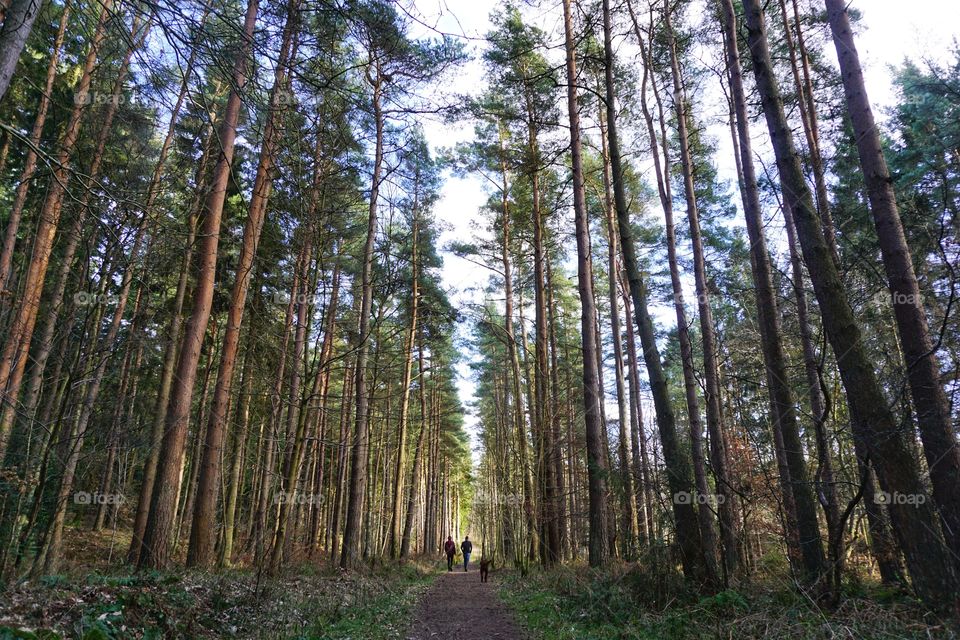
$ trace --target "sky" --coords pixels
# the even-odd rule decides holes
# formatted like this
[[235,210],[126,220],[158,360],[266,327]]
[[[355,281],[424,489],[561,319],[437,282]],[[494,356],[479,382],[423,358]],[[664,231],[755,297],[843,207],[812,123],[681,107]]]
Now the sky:
[[[868,92],[877,117],[882,122],[884,111],[895,103],[890,67],[909,59],[921,63],[926,59],[943,60],[953,41],[960,38],[960,3],[956,0],[851,0],[851,5],[861,11],[863,17],[857,43],[866,78]],[[424,35],[432,29],[463,38],[469,51],[477,55],[483,51],[483,35],[491,28],[488,17],[500,0],[412,0],[408,11],[421,21]],[[481,178],[447,176],[435,209],[436,218],[445,229],[440,237],[440,248],[454,240],[467,240],[476,235],[480,209],[486,200],[485,186]],[[471,306],[482,301],[482,290],[490,276],[481,267],[443,251],[442,280],[454,305],[466,311]],[[469,361],[477,356],[465,347],[471,329],[468,321],[458,328],[458,339],[464,346],[458,385],[462,401],[468,409],[465,427],[476,445],[477,420],[469,411],[475,386],[470,377]],[[472,126],[463,123],[451,124],[426,119],[423,124],[426,137],[433,151],[469,140],[472,134]],[[476,57],[445,82],[444,91],[479,94],[485,86],[482,64]],[[555,0],[556,8],[549,9],[549,1],[541,4],[547,10],[530,17],[548,32],[559,30],[560,1]],[[721,176],[732,180],[732,162],[726,163],[721,156],[730,149],[721,135],[716,157]]]

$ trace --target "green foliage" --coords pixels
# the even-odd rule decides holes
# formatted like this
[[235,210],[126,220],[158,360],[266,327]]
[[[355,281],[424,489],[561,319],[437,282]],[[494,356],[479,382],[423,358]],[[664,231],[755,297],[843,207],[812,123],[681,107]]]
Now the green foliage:
[[839,637],[874,638],[898,638],[951,637],[936,621],[924,619],[923,611],[908,599],[872,590],[852,595],[836,611],[828,611],[784,585],[752,584],[741,589],[729,589],[698,599],[681,587],[661,606],[652,605],[651,585],[636,578],[646,572],[642,564],[634,567],[614,566],[601,573],[581,568],[567,568],[520,578],[517,574],[503,575],[506,582],[500,592],[501,597],[513,610],[532,638],[547,640],[665,640],[691,640],[703,638],[740,638],[823,639]]
[[345,606],[340,602],[332,603],[318,613],[315,622],[303,633],[292,637],[298,640],[306,640],[362,638],[372,640],[403,639],[407,622],[417,601],[426,591],[435,576],[421,573],[407,566],[393,575],[383,575],[378,583]]

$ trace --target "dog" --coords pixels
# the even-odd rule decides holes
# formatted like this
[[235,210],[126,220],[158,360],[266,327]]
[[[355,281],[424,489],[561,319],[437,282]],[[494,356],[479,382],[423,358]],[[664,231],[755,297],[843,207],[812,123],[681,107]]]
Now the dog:
[[481,580],[481,582],[487,582],[488,580],[489,571],[492,567],[494,560],[481,557],[480,562],[480,567],[479,571]]

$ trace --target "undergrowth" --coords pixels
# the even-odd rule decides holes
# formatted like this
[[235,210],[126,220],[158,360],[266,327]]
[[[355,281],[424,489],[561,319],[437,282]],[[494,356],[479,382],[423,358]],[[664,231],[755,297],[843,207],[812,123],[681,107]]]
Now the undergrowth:
[[381,639],[402,638],[412,605],[429,584],[435,574],[414,564],[390,565],[351,573],[312,565],[269,579],[248,571],[232,571],[214,575],[192,572],[156,572],[49,576],[37,581],[9,586],[0,595],[0,640],[78,638],[84,640],[206,638],[301,640],[348,638]]
[[917,602],[902,595],[860,586],[849,592],[838,608],[828,611],[782,583],[751,583],[740,590],[728,589],[707,597],[698,597],[673,576],[652,575],[635,565],[604,568],[602,572],[583,567],[565,567],[521,577],[516,573],[502,573],[500,595],[533,639],[546,640],[678,640],[712,638],[760,638],[820,640],[843,638],[879,640],[884,639],[957,638],[956,628],[925,611]]

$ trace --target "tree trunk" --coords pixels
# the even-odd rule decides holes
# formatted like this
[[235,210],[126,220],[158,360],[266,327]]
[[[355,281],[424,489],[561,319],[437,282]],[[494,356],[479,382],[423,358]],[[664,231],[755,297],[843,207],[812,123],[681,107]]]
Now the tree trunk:
[[389,554],[391,558],[397,558],[400,551],[402,534],[401,527],[401,511],[403,504],[403,495],[406,457],[410,388],[412,377],[413,355],[416,344],[419,297],[418,246],[419,240],[419,227],[417,198],[420,192],[414,193],[411,267],[410,321],[405,347],[400,411],[398,421],[398,438],[396,464],[393,478],[391,518],[389,528]]
[[892,304],[925,456],[928,464],[932,493],[938,509],[946,541],[952,553],[955,565],[960,571],[960,448],[953,430],[949,406],[940,378],[940,366],[930,333],[910,250],[905,237],[892,181],[883,152],[879,133],[868,97],[858,54],[849,21],[846,3],[841,0],[826,0],[826,6],[839,62],[846,98],[847,110],[852,122],[862,171],[890,291]]
[[[0,291],[5,291],[11,273],[13,254],[18,230],[26,199],[37,164],[38,154],[37,150],[41,142],[43,130],[50,105],[53,88],[56,77],[62,48],[72,6],[72,0],[67,0],[64,4],[47,69],[45,84],[42,92],[28,143],[28,148],[5,230],[2,251],[0,251]],[[22,4],[33,2],[39,5],[41,0],[25,0]],[[6,30],[6,22],[4,27],[1,31]]]
[[372,107],[376,131],[375,150],[369,205],[368,225],[362,263],[361,286],[361,305],[357,338],[357,357],[355,374],[355,420],[352,447],[352,460],[347,510],[340,563],[341,568],[351,568],[357,563],[361,537],[361,524],[367,484],[367,464],[369,440],[369,392],[366,378],[373,290],[372,271],[377,224],[377,204],[383,160],[384,117],[381,104],[384,76],[378,67],[375,78],[368,70],[368,77],[373,89]]
[[513,278],[510,254],[511,232],[511,212],[509,204],[510,187],[504,150],[502,146],[503,131],[501,127],[501,155],[500,160],[503,183],[501,191],[501,259],[503,267],[505,309],[504,314],[504,330],[511,370],[511,385],[514,431],[518,443],[521,471],[523,478],[523,509],[526,517],[528,540],[528,559],[533,559],[538,543],[537,527],[533,497],[534,493],[532,473],[529,462],[529,455],[523,397],[521,389],[522,379],[513,320],[514,307]]
[[422,327],[419,331],[418,360],[418,395],[420,411],[420,422],[421,426],[414,455],[414,460],[408,497],[403,532],[400,545],[399,557],[406,560],[410,551],[414,522],[416,518],[421,484],[421,473],[426,444],[425,439],[428,431],[426,413],[427,405],[426,400],[424,350],[422,332]]
[[[63,200],[71,173],[71,160],[80,132],[81,121],[86,110],[85,101],[76,99],[61,139],[50,186],[39,214],[32,255],[23,278],[22,293],[0,355],[0,389],[3,393],[4,405],[15,406],[19,395],[20,385],[39,309],[41,296],[62,208]],[[87,95],[99,51],[106,37],[106,29],[113,0],[105,0],[101,8],[96,28],[90,44],[76,90],[76,95]],[[12,425],[12,420],[3,420],[0,424],[0,463],[4,459]],[[29,2],[34,0],[17,0]]]
[[571,0],[563,1],[566,60],[567,102],[570,131],[575,223],[578,262],[578,290],[581,303],[581,325],[583,364],[583,395],[588,464],[590,510],[589,564],[595,568],[606,563],[608,539],[606,493],[605,436],[600,416],[599,370],[597,364],[597,348],[596,311],[593,287],[593,275],[590,266],[590,236],[584,189],[584,179],[581,152],[580,120],[577,91],[576,51]]
[[8,89],[21,53],[42,5],[42,0],[12,0],[3,15],[3,23],[0,29],[0,100],[4,97]]
[[[618,239],[616,231],[615,209],[610,170],[610,162],[607,139],[608,135],[607,115],[601,111],[599,119],[601,131],[601,152],[604,165],[603,177],[608,247],[608,296],[610,307],[611,337],[614,351],[615,381],[618,411],[618,447],[621,488],[623,540],[622,545],[624,557],[629,560],[635,558],[640,535],[628,429],[628,401],[624,371],[625,364],[617,282],[620,274]],[[605,44],[609,31],[609,2],[604,3],[604,28]]]
[[858,419],[854,421],[854,428],[864,440],[883,490],[899,498],[891,502],[890,513],[917,593],[931,605],[943,604],[945,595],[957,593],[957,577],[951,563],[942,561],[943,540],[937,530],[937,519],[933,509],[925,502],[917,504],[926,493],[920,480],[919,469],[890,409],[862,340],[862,335],[821,229],[809,189],[806,184],[771,63],[764,20],[759,0],[744,0],[748,37],[757,84],[775,153],[785,196],[793,212],[804,257],[809,269],[829,339],[837,360],[849,401]]
[[225,329],[218,373],[203,449],[187,559],[187,567],[209,567],[214,563],[215,525],[221,472],[223,443],[226,426],[226,414],[229,407],[234,373],[248,290],[272,188],[278,132],[278,122],[286,89],[287,63],[296,55],[292,43],[298,20],[299,0],[290,0],[287,7],[287,18],[271,91],[256,175],[236,270],[236,277],[231,293],[231,302]]
[[791,484],[782,487],[784,494],[791,492],[796,510],[800,548],[807,582],[814,583],[823,575],[826,569],[816,512],[816,504],[808,476],[796,415],[796,411],[783,349],[778,307],[764,234],[758,185],[754,167],[746,100],[737,45],[736,19],[732,0],[723,0],[723,19],[727,62],[735,109],[740,168],[743,176],[741,193],[750,244],[751,264],[756,293],[756,302],[774,429],[779,428],[783,437]]
[[[684,573],[690,580],[699,581],[707,578],[702,538],[697,510],[692,501],[694,480],[689,460],[680,448],[667,380],[664,372],[652,319],[649,314],[646,289],[640,273],[627,206],[615,118],[611,120],[608,113],[608,127],[615,199],[622,252],[631,294],[652,393],[670,490],[673,495],[672,503],[677,537],[681,552]],[[628,1],[628,6],[644,59],[648,59],[641,31],[632,6]],[[656,136],[652,128],[652,119],[647,108],[645,115],[653,149],[655,163],[657,163]],[[662,203],[669,201],[664,180],[660,179]],[[607,76],[607,93],[613,97],[612,69]],[[645,85],[649,66],[645,65],[641,100],[645,107]],[[699,411],[690,418],[699,418]],[[608,96],[608,110],[612,101]],[[687,397],[689,410],[690,396],[688,392]]]
[[247,82],[247,66],[260,0],[249,0],[245,17],[241,46],[234,61],[232,86],[219,132],[220,152],[204,207],[205,217],[199,249],[199,267],[191,314],[185,329],[166,418],[164,435],[157,467],[157,475],[138,566],[142,568],[167,568],[171,553],[171,536],[176,508],[176,498],[179,488],[179,470],[182,464],[198,361],[211,310],[217,259],[220,225],[233,156],[241,99],[240,93]]

